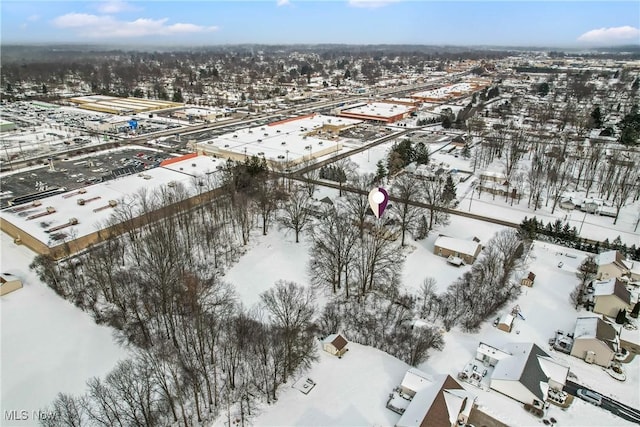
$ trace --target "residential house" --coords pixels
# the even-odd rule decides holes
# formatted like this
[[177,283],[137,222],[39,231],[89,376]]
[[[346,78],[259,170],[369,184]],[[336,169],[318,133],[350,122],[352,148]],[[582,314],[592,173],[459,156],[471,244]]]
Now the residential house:
[[11,274],[7,273],[0,273],[0,296],[5,295],[23,287],[21,280],[17,277]]
[[444,257],[449,257],[460,258],[467,264],[472,264],[476,259],[482,248],[477,238],[473,238],[472,240],[466,240],[443,236],[439,236],[434,243],[434,254]]
[[608,367],[611,363],[619,347],[619,339],[615,329],[610,323],[606,322],[600,316],[594,316],[590,317],[581,317],[577,318],[573,339],[573,344],[570,355],[583,359],[588,363],[594,363],[601,366]]
[[451,427],[468,423],[470,415],[475,406],[476,396],[464,389],[455,379],[448,375],[435,376],[432,381],[425,383],[423,387],[416,391],[410,403],[397,423],[395,427]]
[[340,357],[348,350],[346,347],[348,342],[342,335],[338,334],[331,334],[325,338],[322,342],[324,351],[336,356]]
[[622,281],[617,278],[612,278],[608,280],[594,283],[594,303],[593,312],[605,315],[611,317],[616,317],[620,310],[627,310],[631,303],[631,295]]
[[609,250],[601,253],[595,256],[595,261],[598,267],[597,274],[598,279],[618,278],[629,273],[629,266],[626,264],[622,255],[618,250]]
[[569,369],[552,358],[548,354],[535,344],[531,343],[509,343],[500,350],[495,349],[494,354],[500,357],[493,360],[496,363],[490,378],[490,388],[497,391],[522,403],[531,405],[540,408],[547,398],[548,389],[560,390],[564,387]]

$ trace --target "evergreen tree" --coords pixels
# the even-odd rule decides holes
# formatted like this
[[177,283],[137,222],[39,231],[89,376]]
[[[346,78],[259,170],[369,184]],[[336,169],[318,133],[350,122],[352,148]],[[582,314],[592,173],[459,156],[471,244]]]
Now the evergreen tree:
[[444,129],[448,129],[451,128],[452,124],[452,120],[451,119],[448,115],[444,115],[443,117],[442,115],[442,126]]
[[620,309],[617,315],[615,320],[616,324],[618,324],[623,325],[626,321],[626,312],[624,309]]
[[448,175],[445,184],[442,195],[442,198],[445,203],[448,204],[453,200],[455,199],[456,195],[456,190],[455,185],[451,176],[452,175]]
[[600,108],[600,106],[596,106],[592,112],[591,114],[592,122],[594,128],[601,128],[603,124],[602,118],[602,114]]
[[176,89],[174,92],[172,99],[173,102],[181,103],[185,101],[184,100],[181,89]]
[[387,170],[385,167],[383,160],[379,160],[377,163],[377,166],[375,178],[376,181],[380,181],[382,179],[387,176]]

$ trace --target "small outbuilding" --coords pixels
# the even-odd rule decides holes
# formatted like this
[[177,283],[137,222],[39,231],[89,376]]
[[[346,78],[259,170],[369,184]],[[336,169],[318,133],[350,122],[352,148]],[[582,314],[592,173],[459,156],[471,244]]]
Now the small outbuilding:
[[511,332],[513,325],[514,320],[514,316],[510,314],[504,314],[500,319],[497,325],[497,328],[503,331],[507,332]]
[[527,277],[524,277],[521,281],[521,285],[532,287],[534,283],[536,275],[532,272],[529,272]]
[[23,284],[19,278],[11,274],[7,273],[0,273],[0,296],[2,296],[21,288],[22,288]]
[[331,334],[322,341],[323,345],[323,350],[333,355],[340,357],[349,349],[346,348],[348,341],[340,334]]

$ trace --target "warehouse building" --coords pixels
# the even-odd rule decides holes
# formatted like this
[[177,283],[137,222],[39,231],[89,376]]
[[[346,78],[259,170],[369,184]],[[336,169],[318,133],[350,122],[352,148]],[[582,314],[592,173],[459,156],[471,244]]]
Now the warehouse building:
[[255,156],[265,159],[271,167],[285,169],[316,158],[339,152],[343,147],[343,141],[342,132],[361,123],[360,120],[314,114],[293,117],[266,125],[237,130],[197,144],[196,148],[199,153],[239,161]]
[[417,108],[416,106],[385,101],[386,102],[372,102],[364,104],[360,104],[343,108],[338,113],[339,116],[355,119],[380,122],[385,123],[393,123],[409,117]]
[[123,98],[101,95],[91,95],[71,98],[68,100],[75,104],[80,108],[88,110],[120,115],[132,114],[183,107],[184,104],[175,102],[128,97],[130,98]]
[[222,160],[193,154],[166,160],[158,167],[136,174],[54,195],[43,199],[14,206],[0,211],[0,229],[10,235],[16,244],[23,244],[39,254],[48,254],[57,259],[80,251],[95,243],[102,241],[105,237],[121,233],[125,229],[119,224],[109,223],[115,208],[122,205],[137,206],[141,192],[152,194],[161,192],[174,200],[170,205],[159,207],[152,215],[138,216],[139,212],[134,211],[128,221],[132,227],[142,226],[150,218],[173,214],[180,209],[187,209],[215,196],[221,184],[220,170],[224,166]]

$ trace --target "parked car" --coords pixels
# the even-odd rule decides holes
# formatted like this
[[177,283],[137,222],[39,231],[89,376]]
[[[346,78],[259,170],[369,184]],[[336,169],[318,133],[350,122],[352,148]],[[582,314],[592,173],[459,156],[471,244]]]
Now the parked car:
[[584,400],[597,406],[601,406],[602,402],[602,396],[599,394],[595,392],[581,388],[577,390],[576,395],[583,400]]

